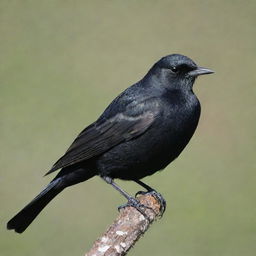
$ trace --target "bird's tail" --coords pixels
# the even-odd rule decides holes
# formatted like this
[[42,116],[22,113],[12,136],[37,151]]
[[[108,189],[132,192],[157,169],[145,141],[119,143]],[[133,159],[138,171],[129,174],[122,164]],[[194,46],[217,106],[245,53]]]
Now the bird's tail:
[[10,229],[14,229],[16,232],[21,233],[29,226],[36,217],[51,200],[65,188],[65,186],[63,186],[63,182],[62,178],[57,178],[52,181],[46,188],[27,205],[17,214],[7,223],[7,228]]

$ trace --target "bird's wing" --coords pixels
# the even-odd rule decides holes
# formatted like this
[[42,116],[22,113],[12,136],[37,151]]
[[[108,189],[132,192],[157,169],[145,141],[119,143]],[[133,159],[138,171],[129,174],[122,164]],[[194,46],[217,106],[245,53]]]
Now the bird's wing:
[[125,113],[120,113],[109,119],[103,119],[99,121],[94,123],[83,130],[78,136],[68,149],[66,153],[55,163],[51,169],[46,175],[56,170],[79,162],[84,161],[97,156],[105,152],[115,146],[121,143],[132,139],[140,135],[146,131],[151,125],[156,117],[157,113],[150,111],[146,111],[141,114],[134,116],[125,115]]

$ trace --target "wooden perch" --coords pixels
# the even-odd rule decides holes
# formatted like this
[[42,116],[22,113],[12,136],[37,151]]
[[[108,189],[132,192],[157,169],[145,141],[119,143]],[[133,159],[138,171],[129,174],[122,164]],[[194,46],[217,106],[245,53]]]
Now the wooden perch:
[[151,208],[152,209],[148,209],[142,208],[148,218],[145,218],[139,211],[132,207],[128,207],[121,209],[118,217],[102,236],[97,239],[94,243],[91,249],[85,256],[115,256],[126,255],[130,248],[134,246],[141,236],[146,232],[150,225],[152,223],[159,217],[161,217],[164,211],[165,206],[151,194],[148,193],[144,195],[140,195],[137,199],[141,202],[140,203]]

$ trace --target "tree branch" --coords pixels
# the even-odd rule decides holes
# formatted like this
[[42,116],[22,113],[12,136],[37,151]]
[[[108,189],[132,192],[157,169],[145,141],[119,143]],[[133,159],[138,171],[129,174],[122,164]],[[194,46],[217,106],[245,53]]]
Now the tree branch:
[[147,230],[152,223],[159,217],[161,217],[164,211],[165,207],[165,202],[161,202],[151,193],[147,193],[147,194],[139,196],[138,199],[140,203],[152,209],[142,208],[148,218],[145,218],[139,211],[132,207],[127,207],[121,210],[119,215],[113,223],[102,236],[97,239],[94,243],[90,251],[85,254],[85,256],[122,256],[126,254],[135,244],[139,239]]

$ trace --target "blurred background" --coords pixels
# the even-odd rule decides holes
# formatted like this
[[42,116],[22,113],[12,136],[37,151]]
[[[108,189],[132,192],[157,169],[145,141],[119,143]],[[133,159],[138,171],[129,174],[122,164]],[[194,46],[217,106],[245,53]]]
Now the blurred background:
[[[43,177],[55,161],[62,155],[78,133],[97,118],[113,98],[131,84],[139,80],[160,57],[172,53],[181,53],[190,57],[198,64],[216,70],[214,75],[201,77],[197,80],[194,89],[202,104],[202,113],[199,126],[192,140],[181,156],[164,171],[143,180],[162,193],[168,203],[165,215],[138,243],[129,255],[177,255],[182,256],[215,255],[224,256],[255,255],[256,245],[255,167],[256,137],[255,105],[256,89],[256,18],[255,14],[256,4],[254,0],[205,1],[201,0],[181,1],[115,1],[63,1],[1,0],[0,5],[0,138],[1,144],[0,199],[1,203],[0,220],[0,255],[38,256],[53,255],[83,255],[117,215],[117,206],[125,202],[121,196],[97,177],[64,191],[49,205],[22,236],[6,230],[6,222],[38,193],[55,175]],[[120,182],[121,186],[133,194],[140,188],[131,182]]]

